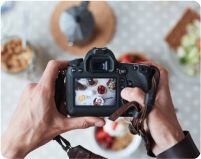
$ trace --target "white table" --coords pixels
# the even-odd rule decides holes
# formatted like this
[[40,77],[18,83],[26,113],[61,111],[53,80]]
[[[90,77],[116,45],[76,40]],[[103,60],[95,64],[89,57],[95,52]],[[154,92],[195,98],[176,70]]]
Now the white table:
[[[118,56],[127,51],[135,51],[142,52],[150,58],[163,65],[169,70],[170,84],[171,92],[174,104],[178,111],[177,115],[183,129],[189,130],[197,146],[199,147],[200,139],[200,84],[187,83],[176,76],[170,68],[169,62],[168,53],[164,48],[164,43],[163,39],[165,35],[181,15],[183,10],[188,6],[199,9],[197,2],[115,2],[108,2],[114,11],[116,18],[116,31],[112,40],[107,46],[109,48]],[[42,66],[38,65],[42,70],[49,59],[64,59],[69,60],[76,57],[71,54],[67,54],[55,44],[49,30],[50,16],[55,6],[59,2],[15,2],[12,10],[9,11],[2,15],[2,35],[18,35],[22,32],[21,25],[21,13],[24,8],[31,12],[31,24],[29,38],[36,46],[40,48],[41,62]],[[1,80],[2,84],[1,101],[2,112],[1,117],[3,131],[7,127],[9,120],[16,106],[23,88],[30,82],[23,77],[11,75],[2,72]],[[47,144],[36,150],[28,155],[27,158],[35,159],[42,158],[54,159],[55,158],[65,158],[66,154],[61,149],[53,140]],[[91,142],[92,138],[91,134],[94,129],[89,129],[85,130],[76,130],[64,134],[64,136],[72,142],[72,145],[80,144],[88,148],[97,153],[96,149]],[[141,145],[138,150],[131,158],[146,158],[144,144]]]

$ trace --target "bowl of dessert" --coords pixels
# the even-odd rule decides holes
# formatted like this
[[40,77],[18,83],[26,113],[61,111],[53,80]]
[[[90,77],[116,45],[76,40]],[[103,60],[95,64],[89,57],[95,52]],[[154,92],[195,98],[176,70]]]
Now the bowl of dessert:
[[137,150],[141,142],[141,137],[137,135],[134,135],[130,133],[128,126],[129,123],[123,118],[119,118],[115,121],[112,121],[108,119],[105,119],[106,123],[103,127],[96,127],[94,130],[94,141],[97,148],[101,154],[105,154],[102,156],[106,157],[115,158],[130,156],[132,154]]
[[145,57],[146,56],[141,53],[135,52],[129,52],[124,54],[118,58],[118,61],[122,63],[141,63],[145,61],[147,61],[149,60]]
[[22,72],[30,70],[33,66],[35,59],[35,51],[31,43],[29,42],[28,41],[23,49],[22,42],[22,41],[19,37],[15,36],[10,37],[4,38],[1,47],[1,69],[5,72],[12,74],[16,74]]

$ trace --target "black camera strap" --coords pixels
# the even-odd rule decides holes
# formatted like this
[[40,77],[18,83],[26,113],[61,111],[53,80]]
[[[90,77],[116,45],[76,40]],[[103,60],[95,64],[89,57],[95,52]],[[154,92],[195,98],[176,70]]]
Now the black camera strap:
[[94,153],[93,153],[90,151],[79,145],[74,147],[71,147],[70,143],[64,138],[60,135],[59,135],[54,138],[54,140],[55,140],[60,144],[62,148],[67,154],[69,158],[70,159],[107,159],[103,157]]

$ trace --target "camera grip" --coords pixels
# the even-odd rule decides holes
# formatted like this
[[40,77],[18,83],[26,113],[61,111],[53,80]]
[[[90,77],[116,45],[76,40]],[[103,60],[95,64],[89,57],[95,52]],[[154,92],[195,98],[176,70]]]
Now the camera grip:
[[65,97],[65,75],[66,71],[59,71],[58,76],[55,83],[55,103],[57,108],[60,113],[66,116],[67,115],[67,111],[66,111],[64,99]]
[[160,75],[159,71],[157,67],[151,65],[141,64],[120,64],[122,65],[127,68],[128,68],[128,72],[126,76],[127,80],[127,81],[131,81],[132,85],[127,84],[127,86],[132,87],[136,87],[142,89],[145,94],[144,101],[144,103],[147,108],[147,115],[152,109],[152,107],[154,104],[157,91],[158,83],[159,83]]

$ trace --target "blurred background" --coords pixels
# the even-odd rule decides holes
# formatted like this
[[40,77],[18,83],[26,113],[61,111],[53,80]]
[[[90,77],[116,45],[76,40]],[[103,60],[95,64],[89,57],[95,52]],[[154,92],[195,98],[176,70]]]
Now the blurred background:
[[[177,116],[184,130],[189,130],[197,146],[200,148],[200,69],[198,72],[199,75],[183,71],[182,68],[186,68],[182,62],[178,63],[180,56],[179,51],[173,52],[171,46],[166,43],[164,39],[183,14],[186,8],[190,8],[199,14],[200,10],[199,4],[195,2],[171,2],[167,1],[157,2],[144,2],[108,1],[107,4],[113,13],[115,21],[114,26],[114,30],[110,39],[105,46],[112,50],[117,58],[128,53],[137,53],[162,65],[169,71],[169,79],[172,98],[177,112]],[[26,84],[38,81],[47,63],[50,59],[71,60],[71,59],[83,57],[85,53],[79,54],[75,54],[71,51],[66,51],[56,42],[55,37],[50,28],[54,25],[51,19],[56,6],[61,2],[55,1],[25,2],[21,1],[15,2],[9,1],[1,7],[1,50],[2,58],[1,62],[2,66],[1,73],[1,124],[2,133],[6,128],[10,118],[16,107],[21,93]],[[7,59],[6,53],[2,51],[3,46],[7,44],[8,41],[13,39],[20,39],[28,45],[23,56],[26,62],[19,67],[12,68],[4,59]],[[103,153],[94,140],[94,128],[84,130],[77,130],[66,133],[63,135],[75,146],[79,144],[97,153]],[[41,158],[66,158],[66,154],[54,141],[50,141],[49,143],[30,153],[27,157],[32,159]],[[147,158],[143,141],[136,150],[132,152],[130,156],[124,154],[126,159],[135,158]],[[108,157],[117,159],[119,157],[114,157],[112,153],[108,153]],[[18,46],[19,44],[15,41],[13,45]],[[175,57],[177,52],[179,56]],[[197,61],[201,60],[199,56]],[[107,30],[107,23],[105,27]]]

